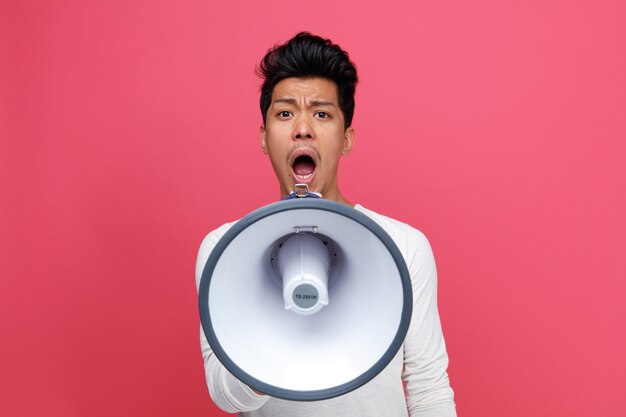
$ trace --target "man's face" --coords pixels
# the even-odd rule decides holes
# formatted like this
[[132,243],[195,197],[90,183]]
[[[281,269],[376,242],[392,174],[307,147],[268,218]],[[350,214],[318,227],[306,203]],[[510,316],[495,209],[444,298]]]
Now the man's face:
[[294,184],[309,184],[309,191],[320,192],[324,198],[347,203],[340,194],[337,183],[337,170],[340,157],[349,153],[354,139],[354,132],[352,128],[344,129],[344,118],[338,103],[337,87],[334,82],[323,78],[287,78],[277,83],[272,94],[272,100],[266,115],[266,124],[260,128],[260,139],[264,153],[269,155],[274,170],[281,187],[281,196],[285,196],[292,191]]

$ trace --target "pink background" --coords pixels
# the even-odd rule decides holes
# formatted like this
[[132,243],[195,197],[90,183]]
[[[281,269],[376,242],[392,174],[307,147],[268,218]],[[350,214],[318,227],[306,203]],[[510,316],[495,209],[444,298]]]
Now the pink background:
[[438,264],[440,309],[451,362],[449,371],[460,416],[585,416],[623,417],[626,413],[626,2],[616,1],[479,1],[317,2],[17,1],[2,0],[0,14],[0,416],[219,416],[206,391],[198,342],[199,325],[193,272],[197,248],[205,233],[279,197],[270,164],[258,146],[258,85],[253,69],[268,47],[306,29],[331,38],[347,49],[361,71],[355,119],[357,143],[341,169],[340,184],[347,199],[416,226],[429,236]]

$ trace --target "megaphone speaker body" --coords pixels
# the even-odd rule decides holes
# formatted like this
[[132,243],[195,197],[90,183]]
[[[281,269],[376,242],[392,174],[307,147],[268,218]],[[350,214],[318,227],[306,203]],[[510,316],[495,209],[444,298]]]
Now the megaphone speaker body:
[[324,242],[323,238],[319,238],[314,234],[299,231],[279,245],[276,257],[271,259],[277,266],[277,275],[282,278],[283,297],[285,302],[285,309],[304,315],[312,315],[328,304],[328,276],[330,272],[330,254],[327,247],[328,241]]
[[412,309],[412,291],[409,273],[401,253],[389,235],[373,220],[353,208],[330,201],[306,198],[282,201],[258,209],[237,222],[216,244],[203,270],[199,290],[199,306],[203,330],[216,357],[237,378],[254,389],[278,398],[300,401],[322,400],[344,394],[361,386],[382,371],[400,349],[409,326]]

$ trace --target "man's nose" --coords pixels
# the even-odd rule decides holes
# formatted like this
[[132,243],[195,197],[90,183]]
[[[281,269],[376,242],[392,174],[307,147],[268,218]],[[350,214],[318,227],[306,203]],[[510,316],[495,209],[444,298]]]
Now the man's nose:
[[310,120],[306,117],[301,117],[298,121],[295,127],[294,134],[294,139],[305,140],[315,139],[315,133],[312,125]]

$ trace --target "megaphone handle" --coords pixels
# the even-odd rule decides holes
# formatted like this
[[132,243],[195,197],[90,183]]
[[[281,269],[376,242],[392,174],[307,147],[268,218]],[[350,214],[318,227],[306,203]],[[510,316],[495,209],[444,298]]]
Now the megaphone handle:
[[322,198],[322,195],[320,193],[310,192],[307,184],[295,184],[292,192],[287,195],[284,199],[305,198]]

